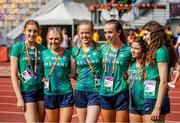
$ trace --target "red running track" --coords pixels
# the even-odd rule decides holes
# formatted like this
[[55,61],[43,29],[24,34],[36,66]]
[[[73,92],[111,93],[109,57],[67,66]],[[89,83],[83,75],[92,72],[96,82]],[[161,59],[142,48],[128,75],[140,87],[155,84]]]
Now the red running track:
[[[24,122],[25,120],[22,112],[17,109],[16,108],[16,99],[12,86],[10,78],[6,78],[8,77],[4,78],[0,78],[0,122]],[[177,87],[174,89],[170,89],[169,93],[170,97],[171,105],[171,113],[167,115],[166,120],[166,122],[180,122],[180,80],[177,84]],[[76,122],[78,121],[76,111],[74,111],[72,122]],[[102,121],[101,116],[100,116],[98,121],[100,122]],[[73,86],[74,88],[75,84],[73,81]]]

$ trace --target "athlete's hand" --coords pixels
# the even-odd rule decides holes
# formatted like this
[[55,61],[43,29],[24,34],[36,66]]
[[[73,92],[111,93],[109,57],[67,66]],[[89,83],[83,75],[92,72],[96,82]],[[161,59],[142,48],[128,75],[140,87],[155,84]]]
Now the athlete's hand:
[[45,82],[45,77],[42,77],[44,78],[40,81]]
[[20,99],[17,99],[17,108],[23,111],[27,110],[25,108],[25,104],[23,99],[22,98],[18,98]]
[[151,114],[151,119],[152,121],[156,121],[159,120],[160,116],[160,109],[156,108],[154,108],[153,112]]

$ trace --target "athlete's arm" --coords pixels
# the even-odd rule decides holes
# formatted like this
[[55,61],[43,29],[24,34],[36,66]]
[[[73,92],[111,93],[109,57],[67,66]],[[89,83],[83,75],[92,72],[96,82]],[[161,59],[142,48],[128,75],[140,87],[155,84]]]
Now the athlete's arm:
[[151,115],[152,116],[151,119],[154,120],[158,120],[160,116],[161,108],[162,103],[167,90],[167,86],[168,74],[168,63],[164,62],[159,62],[158,65],[158,69],[160,77],[160,82],[158,91],[158,95],[156,103],[153,111]]
[[14,56],[11,56],[11,79],[14,90],[17,98],[17,108],[24,110],[25,110],[25,107],[23,98],[21,94],[18,80],[18,58]]
[[69,77],[72,78],[74,78],[76,74],[76,70],[77,66],[75,61],[73,57],[71,55],[71,59],[70,72]]

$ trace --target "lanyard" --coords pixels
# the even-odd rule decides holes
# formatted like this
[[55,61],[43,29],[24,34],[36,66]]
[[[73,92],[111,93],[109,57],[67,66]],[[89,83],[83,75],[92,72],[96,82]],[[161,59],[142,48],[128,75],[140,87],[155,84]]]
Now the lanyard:
[[86,53],[84,49],[84,47],[82,47],[82,50],[84,54],[86,60],[90,68],[93,73],[96,80],[98,79],[94,69],[91,64]]
[[[114,75],[115,68],[116,66],[116,62],[120,49],[122,46],[122,44],[116,53],[115,57],[113,61],[112,74]],[[106,57],[104,65],[104,71],[106,75],[107,73],[107,62],[109,54],[111,47],[111,45],[109,45],[108,52],[107,50]]]
[[132,83],[130,86],[131,90],[132,88],[133,87],[137,76],[140,71],[140,67],[139,67],[133,78]]
[[49,76],[51,76],[55,66],[56,66],[56,65],[58,61],[62,55],[65,49],[66,48],[62,48],[61,47],[60,52],[57,58],[56,59],[56,60],[53,64],[51,69],[49,73]]
[[[37,68],[38,59],[38,55],[37,48],[35,48],[35,58],[34,63],[35,61],[34,68],[34,74],[36,74]],[[26,54],[28,63],[28,67],[30,67],[30,56],[28,50],[28,42],[25,42],[26,50]]]

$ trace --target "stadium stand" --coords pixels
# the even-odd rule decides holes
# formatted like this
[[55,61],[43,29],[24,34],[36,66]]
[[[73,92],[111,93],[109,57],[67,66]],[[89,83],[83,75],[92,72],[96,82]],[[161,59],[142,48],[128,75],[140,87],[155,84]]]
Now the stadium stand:
[[46,4],[49,0],[0,0],[0,29],[5,29],[6,27],[7,31],[9,31],[16,27],[19,24],[24,21],[25,18],[32,15],[33,13]]
[[[129,28],[133,28],[142,26],[145,23],[150,20],[155,20],[159,22],[163,25],[166,25],[169,20],[170,20],[170,9],[169,4],[173,2],[174,3],[179,3],[179,0],[133,0],[136,1],[134,4],[130,4],[126,2],[129,1],[133,1],[131,0],[121,0],[124,2],[122,3],[118,3],[118,6],[113,6],[120,12],[122,12],[120,18],[124,23],[125,26]],[[18,28],[18,26],[24,24],[24,23],[27,19],[31,17],[32,18],[36,17],[38,15],[44,14],[53,9],[58,4],[54,4],[62,0],[0,0],[0,29],[7,29],[6,32],[8,32],[8,36],[12,32],[15,27]],[[92,20],[98,28],[102,25],[100,18],[102,11],[108,8],[107,3],[108,0],[92,0],[91,2],[87,1],[79,0],[73,0],[71,1],[87,3],[85,4],[90,7],[89,8],[89,9],[92,13]],[[134,15],[133,7],[134,7],[138,8],[138,12],[143,11],[142,14],[136,14],[133,19],[132,18],[134,16],[131,16],[133,14]],[[90,5],[92,1],[99,1],[102,3],[98,4],[95,4],[95,6]],[[129,13],[131,18],[130,18],[129,19],[127,15]],[[149,3],[153,2],[152,7]],[[123,19],[123,16],[127,18]],[[69,0],[65,0],[63,1],[67,1]],[[102,2],[105,1],[107,2]]]

